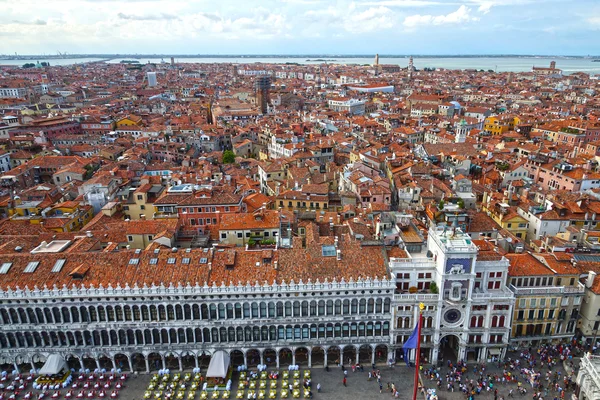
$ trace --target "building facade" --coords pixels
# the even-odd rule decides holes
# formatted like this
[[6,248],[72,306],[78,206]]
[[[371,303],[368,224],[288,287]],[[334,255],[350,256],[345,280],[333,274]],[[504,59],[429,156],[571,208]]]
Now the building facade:
[[396,278],[397,290],[393,304],[395,315],[393,335],[394,343],[399,345],[408,339],[416,323],[418,314],[418,305],[421,301],[425,305],[423,332],[422,356],[434,364],[442,359],[475,360],[480,362],[497,357],[504,357],[509,340],[511,315],[514,304],[514,295],[506,286],[509,264],[507,259],[493,251],[478,251],[478,247],[470,237],[457,228],[434,227],[429,231],[427,253],[413,257],[407,253],[405,258],[390,258],[390,270]]

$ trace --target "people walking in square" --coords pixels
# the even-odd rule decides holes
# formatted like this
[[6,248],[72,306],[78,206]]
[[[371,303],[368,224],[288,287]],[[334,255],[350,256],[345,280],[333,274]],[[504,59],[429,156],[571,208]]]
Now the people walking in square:
[[343,381],[343,385],[346,386],[347,386],[347,379],[344,375]]

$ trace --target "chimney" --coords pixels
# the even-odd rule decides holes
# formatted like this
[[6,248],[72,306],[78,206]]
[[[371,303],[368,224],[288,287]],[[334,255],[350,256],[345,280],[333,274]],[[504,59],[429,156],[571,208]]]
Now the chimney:
[[342,258],[341,254],[341,250],[338,249],[336,253],[337,255],[337,259],[339,262]]
[[335,236],[334,243],[334,245],[337,249],[338,247],[338,236]]
[[588,276],[586,282],[586,286],[587,288],[591,288],[593,285],[595,277],[597,274],[597,273],[593,271],[589,271],[588,274]]
[[278,261],[274,261],[274,270],[278,270]]

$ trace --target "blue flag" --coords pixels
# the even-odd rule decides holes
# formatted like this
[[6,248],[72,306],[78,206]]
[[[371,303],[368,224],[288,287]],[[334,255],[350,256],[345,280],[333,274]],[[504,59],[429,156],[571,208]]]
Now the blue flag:
[[411,349],[416,349],[418,344],[418,336],[419,324],[418,322],[412,333],[408,339],[403,345],[404,356],[407,366],[410,366],[409,361],[408,350]]

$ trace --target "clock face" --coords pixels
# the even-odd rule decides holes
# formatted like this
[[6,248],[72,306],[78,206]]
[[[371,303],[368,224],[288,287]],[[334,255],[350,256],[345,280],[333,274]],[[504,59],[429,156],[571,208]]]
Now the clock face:
[[461,317],[461,313],[459,310],[455,309],[450,309],[444,313],[444,319],[447,323],[451,324],[455,324],[459,321]]

